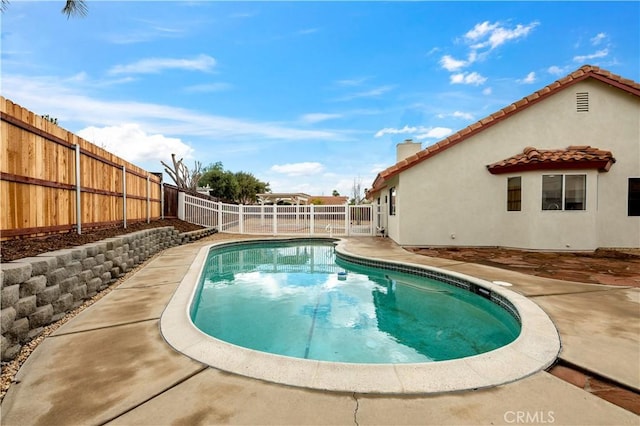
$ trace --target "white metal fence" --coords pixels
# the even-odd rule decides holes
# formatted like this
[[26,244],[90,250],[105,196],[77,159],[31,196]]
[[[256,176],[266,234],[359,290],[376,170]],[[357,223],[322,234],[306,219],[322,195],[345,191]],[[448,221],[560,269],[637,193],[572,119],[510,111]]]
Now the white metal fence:
[[372,236],[380,233],[383,227],[379,205],[234,205],[211,201],[179,192],[178,217],[183,220],[200,225],[217,228],[219,232],[264,235],[354,236]]

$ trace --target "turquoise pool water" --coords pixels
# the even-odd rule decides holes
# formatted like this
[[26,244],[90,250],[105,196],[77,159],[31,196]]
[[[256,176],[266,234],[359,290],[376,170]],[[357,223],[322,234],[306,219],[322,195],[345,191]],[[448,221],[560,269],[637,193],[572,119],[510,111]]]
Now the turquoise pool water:
[[520,324],[510,313],[495,303],[479,295],[452,285],[412,274],[359,265],[337,258],[332,243],[318,241],[245,243],[211,249],[190,310],[192,321],[200,330],[222,341],[252,349],[286,356],[326,361],[356,363],[418,363],[454,359],[480,354],[501,347],[515,340],[520,331]]

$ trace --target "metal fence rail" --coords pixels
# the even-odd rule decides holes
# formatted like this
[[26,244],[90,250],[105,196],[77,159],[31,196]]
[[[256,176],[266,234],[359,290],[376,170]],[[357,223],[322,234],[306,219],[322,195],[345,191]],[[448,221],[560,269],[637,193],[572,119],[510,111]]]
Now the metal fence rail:
[[368,236],[375,235],[380,231],[379,206],[367,205],[235,205],[201,199],[182,192],[179,194],[178,217],[183,220],[207,227],[215,227],[221,232],[262,235],[297,235],[320,236]]

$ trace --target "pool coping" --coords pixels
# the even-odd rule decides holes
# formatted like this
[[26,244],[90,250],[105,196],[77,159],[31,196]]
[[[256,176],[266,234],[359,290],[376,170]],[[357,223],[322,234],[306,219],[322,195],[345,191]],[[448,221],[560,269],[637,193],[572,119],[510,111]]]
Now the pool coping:
[[[386,394],[414,394],[437,393],[480,389],[508,383],[530,376],[553,365],[560,351],[561,345],[557,329],[546,313],[536,304],[524,296],[496,284],[467,275],[429,266],[357,255],[346,250],[344,240],[332,238],[258,238],[223,242],[206,245],[201,248],[162,314],[160,321],[161,334],[167,343],[179,352],[199,362],[221,370],[266,381],[299,387],[328,391]],[[487,353],[459,359],[426,363],[392,364],[362,364],[331,362],[295,358],[257,351],[233,345],[207,335],[195,327],[190,318],[189,307],[205,264],[205,260],[211,248],[250,242],[272,242],[279,240],[324,240],[336,242],[336,251],[351,257],[427,270],[459,278],[485,288],[507,299],[516,308],[521,320],[521,333],[512,343]]]

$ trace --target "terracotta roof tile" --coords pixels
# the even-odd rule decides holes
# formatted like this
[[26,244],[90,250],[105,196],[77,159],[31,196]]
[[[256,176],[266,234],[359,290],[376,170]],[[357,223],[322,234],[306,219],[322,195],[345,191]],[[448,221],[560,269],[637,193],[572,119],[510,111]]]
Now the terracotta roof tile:
[[598,67],[589,65],[585,65],[572,73],[548,85],[528,96],[511,104],[450,136],[418,153],[417,158],[413,158],[410,162],[404,161],[390,167],[381,172],[378,176],[384,179],[376,179],[369,194],[374,194],[378,189],[384,187],[384,180],[408,168],[437,154],[441,151],[462,142],[472,135],[487,128],[541,100],[570,85],[578,82],[587,78],[594,78],[637,96],[640,96],[640,83],[621,77]]
[[547,150],[537,149],[533,147],[526,147],[521,154],[516,155],[487,166],[490,173],[495,174],[510,173],[522,171],[549,169],[591,169],[595,168],[604,171],[608,171],[612,164],[615,163],[615,159],[610,151],[606,151],[588,146],[571,146],[565,149],[555,150]]

